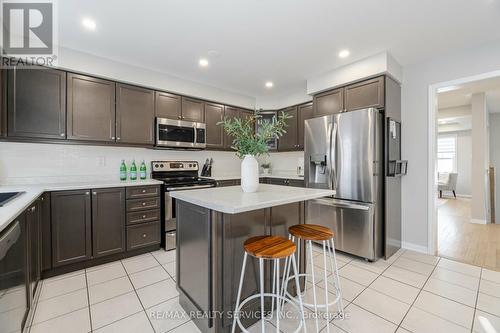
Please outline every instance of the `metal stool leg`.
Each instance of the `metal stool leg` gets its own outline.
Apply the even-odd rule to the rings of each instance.
[[[319,332],[318,314],[317,307],[316,286],[313,261],[312,241],[307,240],[308,245],[309,255],[311,263],[311,271],[313,287],[313,292],[314,312],[316,317],[315,320],[316,327],[316,331]],[[306,285],[304,289],[306,290]],[[294,273],[297,274],[299,273]]]
[[[297,296],[299,303],[299,308],[301,320],[304,329],[304,333],[307,333],[307,329],[305,320],[304,309],[302,301],[302,297],[300,293],[301,292],[297,292]],[[300,284],[298,276],[299,272],[297,268],[295,257],[292,254],[291,259],[293,267],[296,287],[297,290],[300,290]],[[319,332],[318,328],[316,332]]]
[[[237,314],[236,311],[238,311],[240,300],[245,271],[247,258],[247,253],[245,252],[242,266],[242,270],[240,275],[240,279],[238,291],[236,304],[234,316],[233,321],[232,328],[231,332],[234,333],[235,332],[236,322],[236,316],[240,317],[238,312]]]
[[[280,277],[280,266],[279,268],[280,263],[280,259],[276,259],[275,261],[276,265],[276,280],[275,278],[277,288],[276,289],[277,293],[280,290],[280,281],[279,283]],[[276,317],[276,321],[277,325],[276,325],[278,333],[280,332],[280,311],[281,313],[280,306],[280,299],[276,296],[277,304]],[[278,294],[273,293],[275,292],[272,293],[276,295]],[[273,299],[274,301],[274,296]]]
[[[265,331],[265,324],[264,317],[265,319],[264,313],[265,315],[264,300],[264,260],[261,258],[259,258],[259,268],[260,288],[260,293],[261,313],[261,332],[264,333]]]
[[[331,268],[334,275],[334,280],[335,286],[337,290],[335,291],[339,293],[338,307],[339,311],[339,316],[343,319],[344,312],[343,309],[343,302],[341,292],[341,288],[339,275],[337,263],[336,258],[335,247],[333,237],[330,241],[331,243],[330,252],[329,250]]]
[[[328,303],[329,305],[328,296],[328,288],[327,267],[327,255],[326,242],[324,241],[322,242],[323,248],[323,256],[324,274],[325,294],[325,310],[327,326],[327,332],[329,333],[330,331],[330,327],[329,308]]]

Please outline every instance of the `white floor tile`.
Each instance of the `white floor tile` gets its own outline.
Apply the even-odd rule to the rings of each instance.
[[[383,276],[379,276],[370,286],[370,288],[377,291],[381,293],[392,297],[400,301],[411,305],[416,298],[419,292],[419,289],[404,283]]]
[[[445,258],[442,258],[437,266],[440,267],[460,273],[479,278],[481,273],[481,269],[480,267],[467,264],[455,261],[450,260]]]
[[[44,300],[71,292],[86,288],[86,279],[85,274],[80,274],[72,276],[65,278],[52,281],[44,281],[40,294],[39,300]]]
[[[284,318],[280,317],[280,331],[285,332],[294,332],[298,328],[300,321],[300,312],[295,309],[294,307],[287,303],[283,312],[285,314]],[[305,317],[307,332],[318,332],[326,326],[328,317],[324,317],[318,318],[318,330],[316,330],[316,320],[314,316],[314,312],[309,309],[305,308]],[[277,319],[275,314],[271,321],[273,326],[277,327]],[[276,329],[269,331],[274,333]],[[334,327],[331,323],[330,328]]]
[[[21,307],[18,307],[5,312],[0,312],[0,332],[19,333],[20,327],[19,323],[21,322],[24,317],[25,313],[25,308]]]
[[[171,333],[202,333],[194,323],[193,321],[190,321],[168,332]]]
[[[365,288],[365,286],[345,278],[341,277],[340,276],[340,281],[342,298],[350,302],[362,292]]]
[[[80,309],[88,307],[87,289],[82,289],[77,291],[66,294],[38,302],[33,322],[34,324],[60,316]]]
[[[467,288],[474,291],[478,291],[479,282],[479,278],[468,275],[454,271],[439,267],[439,264],[433,273],[431,277],[439,279],[448,282]]]
[[[314,310],[314,290],[311,288],[306,290],[305,294],[302,295],[302,299],[304,306],[310,309],[310,310]],[[326,296],[325,289],[321,288],[317,286],[315,292],[316,290],[316,304],[325,304]],[[328,303],[330,303],[337,297],[333,290],[328,290]],[[338,310],[338,305],[334,304],[329,306],[330,313],[336,313]],[[319,312],[324,312],[324,310],[320,309]],[[306,305],[306,303],[309,304],[310,305]]]
[[[109,299],[114,297],[128,293],[133,291],[133,287],[129,280],[130,279],[126,276],[120,278],[108,281],[95,285],[89,286],[89,296],[90,304],[95,304]]]
[[[471,329],[474,312],[474,308],[469,307],[434,294],[424,291],[422,291],[415,302],[414,306],[420,309],[431,313],[442,318],[469,329]]]
[[[175,298],[159,304],[158,305],[146,310],[146,313],[156,332],[166,332],[181,325],[182,324],[190,321],[189,315],[183,310],[178,301],[178,298]]]
[[[405,283],[418,288],[422,288],[425,283],[427,279],[427,276],[423,275],[395,266],[391,266],[381,275],[404,283]]]
[[[500,316],[500,298],[481,293],[479,293],[478,297],[477,308],[485,312],[487,312],[496,316]]]
[[[163,265],[164,268],[173,279],[175,280],[176,274],[176,262],[172,262]]]
[[[144,311],[141,311],[137,313],[130,316],[117,321],[111,324],[94,331],[92,332],[99,333],[154,333],[154,331]]]
[[[168,279],[145,287],[140,289],[137,289],[137,293],[144,308],[149,308],[153,306],[166,301],[170,299],[178,296],[178,292],[175,283],[172,279]]]
[[[126,272],[121,264],[113,264],[115,265],[110,265],[103,267],[100,269],[87,272],[87,282],[89,286],[97,284],[116,279],[120,277],[126,276]]]
[[[85,269],[81,269],[83,270],[80,270],[52,277],[45,279],[44,278],[44,283],[46,283],[56,281],[58,280],[67,278],[78,275],[85,274]]]
[[[406,250],[402,255],[402,257],[416,261],[418,261],[426,264],[435,265],[439,262],[439,257],[434,256],[409,250]]]
[[[344,277],[360,284],[367,286],[377,278],[379,275],[365,269],[354,266],[352,262],[340,269],[340,276]]]
[[[368,288],[359,295],[353,302],[364,309],[369,311],[397,325],[399,325],[406,313],[410,307],[410,304],[405,303],[383,294],[377,291]]]
[[[129,293],[119,296],[90,306],[93,330],[94,330],[136,313],[143,310],[143,309],[134,291]]]
[[[138,289],[146,286],[166,279],[170,279],[169,275],[162,266],[157,266],[152,268],[129,275],[133,285],[134,285],[134,288]]]
[[[492,281],[482,279],[480,283],[480,292],[493,296],[498,297],[500,298],[500,285],[499,283],[491,282]]]
[[[132,260],[123,260],[122,262],[128,274],[132,274],[138,272],[151,268],[155,267],[160,265],[156,259],[151,255],[147,255],[149,256],[142,257]]]
[[[89,272],[100,270],[106,268],[108,268],[112,266],[121,266],[121,262],[118,260],[119,261],[115,261],[99,265],[90,267],[86,269],[87,274]]]
[[[486,280],[500,284],[500,272],[490,270],[486,269],[483,269],[481,278],[485,280]]]
[[[176,250],[165,251],[162,249],[159,250],[151,253],[156,259],[162,265],[167,263],[176,261]]]
[[[247,328],[247,330],[251,333],[261,333],[262,331],[261,327],[261,323],[260,321]],[[270,322],[266,321],[264,323],[264,328],[266,332],[276,332],[276,327],[273,326]]]
[[[42,322],[31,327],[30,333],[63,333],[67,332],[78,333],[86,333],[91,331],[89,311],[87,307],[82,309],[78,310],[50,320]]]
[[[391,265],[387,262],[383,260],[379,260],[375,262],[368,262],[364,260],[360,259],[355,259],[351,261],[351,264],[364,269],[368,270],[377,274],[380,274],[390,266]]]
[[[409,259],[403,256],[402,256],[396,260],[393,264],[393,266],[396,266],[416,273],[428,276],[431,274],[435,266],[433,265],[426,264],[421,262]]]
[[[478,310],[477,309],[474,320],[473,332],[486,333],[491,333],[500,332],[500,317],[495,316],[491,314]]]
[[[444,297],[471,307],[475,307],[477,295],[477,292],[463,287],[458,285],[434,278],[430,278],[424,287],[424,290],[431,292],[440,296]]]
[[[444,332],[463,333],[470,333],[470,329],[461,326],[425,311],[415,307],[412,307],[406,316],[401,325],[404,328],[414,333]]]
[[[23,284],[22,288],[15,288],[15,290],[9,290],[9,292],[5,294],[1,294],[0,299],[0,313],[2,313],[21,307],[25,306],[26,302],[25,297],[26,292],[26,288]]]
[[[363,309],[359,307],[354,304],[350,304],[346,310],[346,319],[335,321],[334,320],[334,324],[342,329],[347,332],[352,333],[371,333],[375,332],[380,333],[391,332],[395,332],[397,326],[390,322]]]

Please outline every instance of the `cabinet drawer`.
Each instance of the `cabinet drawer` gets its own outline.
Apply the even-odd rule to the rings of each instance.
[[[156,210],[141,211],[137,212],[127,213],[127,225],[131,225],[133,224],[149,222],[158,221],[160,220],[160,210],[156,209]]]
[[[127,211],[130,212],[138,211],[143,210],[159,209],[160,207],[160,199],[158,197],[154,198],[136,199],[127,200],[126,207],[127,205]]]
[[[150,222],[152,223],[147,223],[129,226],[127,228],[127,250],[133,250],[139,248],[157,244],[161,243],[160,242],[160,222]]]
[[[126,198],[129,199],[152,197],[159,196],[160,194],[160,187],[158,186],[139,186],[135,187],[127,187],[126,190]]]

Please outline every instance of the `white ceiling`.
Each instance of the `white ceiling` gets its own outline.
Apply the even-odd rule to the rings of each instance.
[[[144,67],[251,96],[263,96],[270,94],[282,94],[303,85],[306,79],[351,62],[385,50],[395,57],[403,66],[422,61],[443,53],[500,39],[500,0],[265,0],[140,0],[59,0],[59,41],[62,46],[129,64]],[[83,17],[92,17],[97,23],[96,32],[85,31],[80,24]],[[351,57],[341,60],[336,56],[343,47],[351,50]],[[204,70],[198,67],[199,57],[207,57],[211,65]],[[274,89],[268,90],[263,86],[266,80],[274,80]],[[210,55],[211,50],[217,51],[218,55]]]
[[[500,113],[500,77],[492,78],[473,82],[458,86],[449,87],[450,91],[444,92],[438,94],[438,108],[440,109],[451,108],[464,105],[469,105],[471,102],[471,98],[472,94],[485,92],[486,96],[486,101],[488,109],[490,113]]]

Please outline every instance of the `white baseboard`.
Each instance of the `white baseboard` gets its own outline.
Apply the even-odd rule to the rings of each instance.
[[[409,250],[426,254],[428,254],[428,248],[425,246],[423,246],[416,244],[403,241],[402,244],[402,248],[405,249]]]
[[[470,222],[476,224],[487,224],[487,221],[484,219],[471,219]]]

